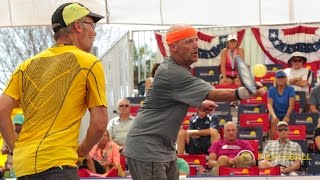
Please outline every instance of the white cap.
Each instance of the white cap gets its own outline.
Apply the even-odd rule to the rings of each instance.
[[[227,41],[234,40],[238,41],[237,34],[230,34],[229,36],[228,34]]]

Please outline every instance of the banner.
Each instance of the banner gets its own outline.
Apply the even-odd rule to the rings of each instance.
[[[320,58],[320,31],[319,27],[313,27],[306,25],[298,25],[294,26],[288,26],[280,28],[274,27],[256,27],[251,29],[259,45],[262,49],[268,58],[276,64],[281,64],[285,68],[289,66],[287,63],[288,59],[290,58],[292,53],[297,51],[303,53],[307,59],[307,62],[304,66],[310,69],[316,73],[318,66]]]
[[[220,65],[220,53],[222,49],[226,47],[226,43],[227,37],[229,34],[218,35],[213,35],[199,30],[198,33],[198,47],[199,45],[198,52],[198,56],[199,58],[197,62],[193,64],[193,67],[206,66],[216,66]],[[166,56],[170,56],[169,48],[166,42],[166,37],[165,33],[155,33],[155,37],[157,41],[158,47],[161,53],[164,57]],[[238,38],[238,42],[240,45],[242,41],[245,33],[245,29],[241,29],[241,30],[230,33],[230,34],[234,34],[236,33]]]

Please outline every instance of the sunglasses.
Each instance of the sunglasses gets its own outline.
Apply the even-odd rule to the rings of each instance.
[[[277,130],[281,132],[282,131],[288,131],[288,128],[280,128]]]
[[[129,107],[129,105],[127,104],[125,105],[119,105],[120,108],[127,107]]]
[[[296,62],[303,62],[303,59],[294,59],[291,61]]]

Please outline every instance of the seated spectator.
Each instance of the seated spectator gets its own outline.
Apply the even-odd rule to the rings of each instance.
[[[255,165],[255,161],[252,154],[252,160],[247,162],[243,162],[243,158],[237,159],[241,156],[239,156],[239,153],[243,152],[243,150],[247,150],[251,152],[251,153],[255,151],[254,150],[248,142],[244,140],[237,139],[237,127],[235,123],[230,121],[224,125],[224,139],[218,141],[212,144],[210,148],[209,149],[209,153],[208,168],[214,168],[212,172],[216,175],[219,175],[219,167],[221,166],[234,167],[242,167],[241,165],[245,164],[246,167]]]
[[[318,122],[318,126],[315,128],[314,137],[314,153],[316,154],[320,154],[320,122]]]
[[[235,57],[238,56],[244,59],[244,49],[239,47],[237,35],[235,34],[230,34],[227,38],[226,47],[221,52],[221,63],[220,67],[221,71],[221,78],[219,84],[224,85],[232,85],[232,84],[241,86],[241,81],[239,77],[236,65]]]
[[[182,127],[179,131],[177,139],[177,150],[178,154],[184,154],[184,153],[186,149],[186,153],[191,154],[208,154],[208,150],[211,145],[211,143],[219,140],[220,136],[216,128],[218,125],[217,117],[216,116],[212,114],[208,114],[197,109],[197,114],[193,116],[190,118],[189,129],[185,131]]]
[[[119,147],[119,151],[121,151],[125,142],[127,134],[132,125],[134,117],[130,115],[130,102],[129,100],[125,98],[121,98],[120,100],[119,98],[117,105],[117,109],[120,115],[110,120],[108,124],[107,129],[110,135],[112,141],[113,140]]]
[[[307,61],[307,59],[302,53],[298,52],[293,52],[291,56],[289,60],[288,61],[289,66],[290,64],[290,68],[288,68],[284,69],[284,71],[287,75],[289,84],[292,85],[295,91],[302,91],[306,92],[307,98],[310,90],[310,86],[312,82],[312,72],[309,70],[303,67],[303,66]]]
[[[190,173],[190,168],[187,162],[182,158],[177,157],[177,161],[179,173],[179,175],[189,175]]]
[[[268,108],[270,115],[271,122],[270,133],[270,139],[275,139],[276,131],[276,126],[279,121],[282,121],[289,122],[289,118],[294,108],[295,98],[295,92],[293,88],[293,87],[287,85],[287,77],[283,70],[279,70],[275,73],[274,86],[274,87],[269,88],[268,93],[268,98],[267,100],[268,104]]]
[[[153,64],[153,65],[151,73],[151,77],[147,78],[145,82],[145,95],[146,95],[149,89],[153,83],[155,74],[158,67],[159,67],[160,63],[157,63]]]
[[[98,143],[98,144],[93,147],[89,154],[89,155],[93,160],[94,161],[98,161],[94,163],[97,164],[97,162],[105,169],[96,173],[98,173],[102,174],[108,171],[114,167],[120,165],[120,153],[119,153],[117,144],[114,143],[110,138],[108,131],[106,131],[103,136]]]
[[[320,85],[318,85],[313,88],[312,89],[310,95],[308,99],[309,108],[310,112],[319,113],[320,103]]]
[[[282,175],[298,175],[301,164],[302,156],[302,151],[300,145],[297,143],[289,140],[288,136],[289,132],[289,128],[288,123],[284,121],[280,121],[277,125],[277,132],[279,136],[279,139],[267,143],[263,151],[263,160],[259,162],[259,168],[268,168],[276,166],[280,166],[280,171]]]

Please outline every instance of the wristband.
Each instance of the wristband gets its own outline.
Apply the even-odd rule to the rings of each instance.
[[[187,130],[188,133],[194,133],[199,132],[199,130]]]

